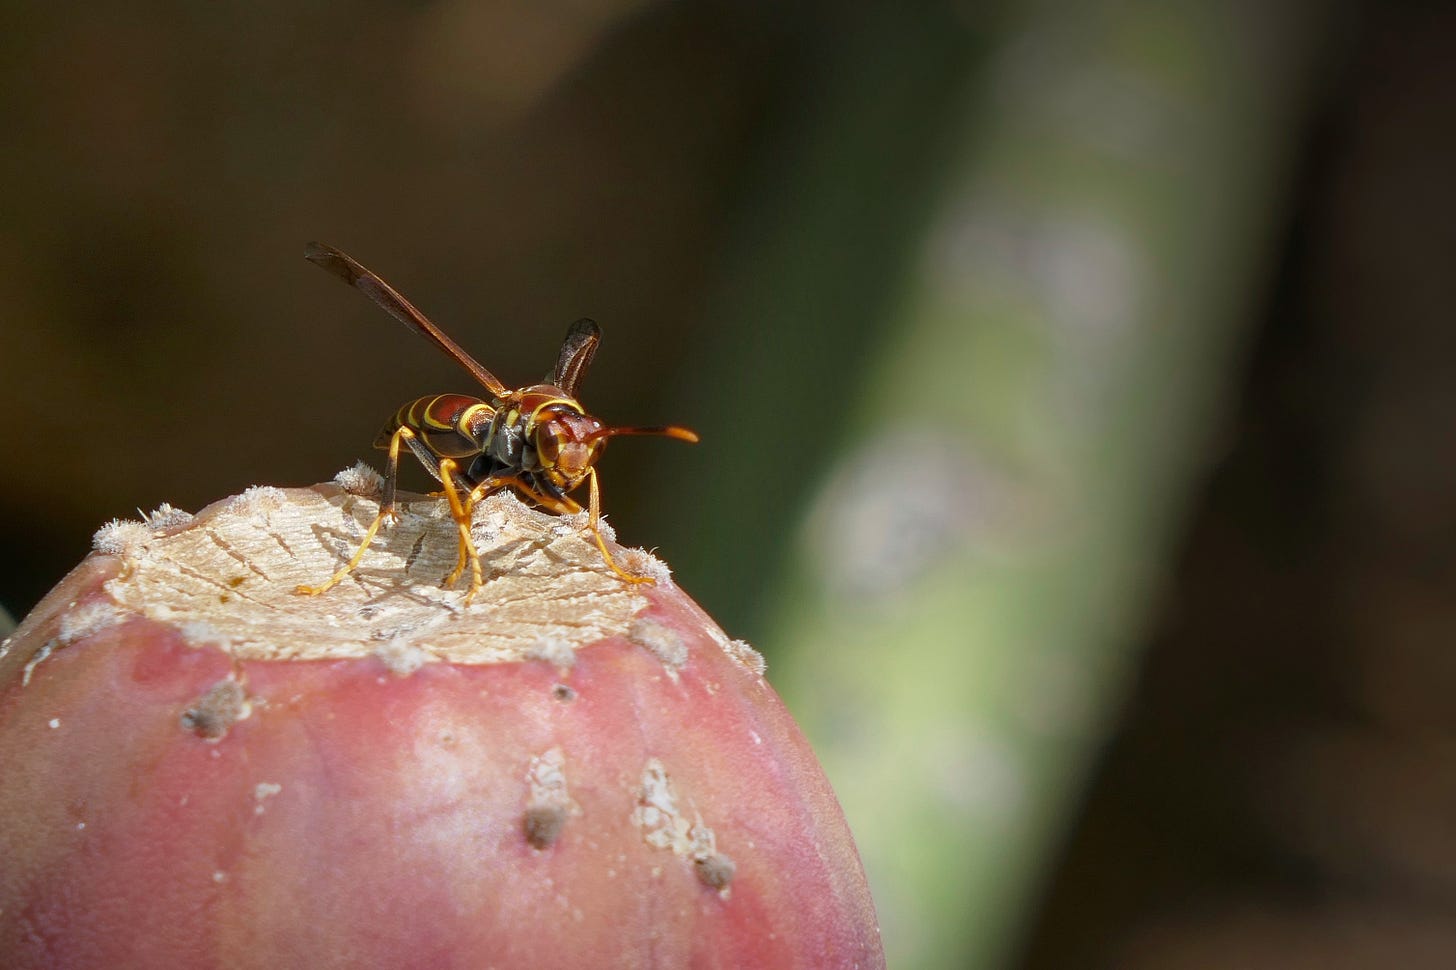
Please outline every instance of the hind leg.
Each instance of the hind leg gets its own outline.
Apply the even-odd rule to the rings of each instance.
[[[399,427],[391,437],[380,507],[377,515],[366,531],[356,551],[346,564],[327,581],[319,586],[298,585],[294,592],[303,595],[318,595],[334,587],[358,567],[364,555],[381,527],[387,520],[392,521],[396,516],[395,497],[399,455],[401,444],[416,436],[408,427]]]

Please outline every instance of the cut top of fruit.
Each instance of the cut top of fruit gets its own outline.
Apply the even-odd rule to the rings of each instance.
[[[297,596],[294,588],[329,576],[350,554],[376,513],[376,501],[331,484],[304,489],[256,488],[192,515],[153,516],[144,522],[113,523],[98,533],[97,550],[120,558],[121,568],[105,587],[118,618],[133,613],[188,629],[190,640],[223,644],[239,659],[323,660],[373,655],[404,668],[431,660],[481,664],[536,659],[562,663],[576,647],[625,633],[648,600],[611,572],[575,518],[542,514],[504,492],[484,499],[475,510],[472,533],[486,571],[486,583],[468,605],[464,602],[467,584],[443,585],[457,561],[458,533],[443,499],[401,495],[398,520],[378,536],[361,565],[346,581],[319,597]],[[634,568],[666,581],[667,569],[646,553],[628,549],[619,555]]]

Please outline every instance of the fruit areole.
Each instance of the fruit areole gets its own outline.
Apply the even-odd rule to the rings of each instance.
[[[358,471],[312,489],[255,488],[192,516],[165,506],[143,522],[116,522],[97,533],[97,549],[41,603],[0,650],[0,966],[11,968],[883,967],[883,956],[866,880],[843,816],[810,748],[763,676],[763,661],[749,645],[729,639],[645,552],[617,549],[618,561],[658,582],[634,587],[612,574],[575,519],[542,514],[503,494],[481,502],[472,529],[489,577],[470,605],[440,583],[457,561],[457,533],[442,500],[405,496],[400,521],[381,535],[352,577],[320,597],[296,596],[295,587],[327,577],[349,553],[374,514],[374,476]]]

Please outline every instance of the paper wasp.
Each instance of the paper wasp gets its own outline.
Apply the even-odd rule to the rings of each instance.
[[[396,517],[396,486],[400,445],[407,445],[429,473],[440,481],[458,532],[458,563],[444,584],[454,585],[469,564],[472,578],[467,603],[483,585],[482,566],[470,532],[473,506],[484,497],[509,486],[533,504],[559,514],[578,514],[582,507],[568,494],[585,481],[589,486],[588,528],[607,565],[627,583],[651,583],[653,579],[629,574],[616,563],[600,533],[600,494],[594,467],[611,436],[658,435],[696,443],[698,435],[679,426],[614,427],[587,413],[575,396],[602,339],[599,326],[588,318],[571,325],[548,381],[512,391],[439,329],[395,289],[346,254],[323,244],[309,243],[305,258],[355,287],[414,332],[419,333],[459,364],[490,392],[489,401],[457,394],[428,395],[405,405],[385,424],[373,445],[389,452],[379,510],[351,559],[321,586],[299,586],[296,592],[315,596],[335,586],[356,568],[382,525]]]

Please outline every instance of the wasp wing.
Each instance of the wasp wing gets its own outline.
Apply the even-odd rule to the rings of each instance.
[[[550,382],[565,391],[567,395],[574,398],[600,343],[601,333],[599,326],[592,320],[584,318],[572,324],[567,333],[561,349],[557,363],[550,377]]]
[[[429,340],[458,363],[497,398],[506,397],[510,392],[498,379],[440,330],[402,295],[379,277],[346,254],[328,245],[312,242],[305,247],[305,258],[355,287],[410,329]]]

